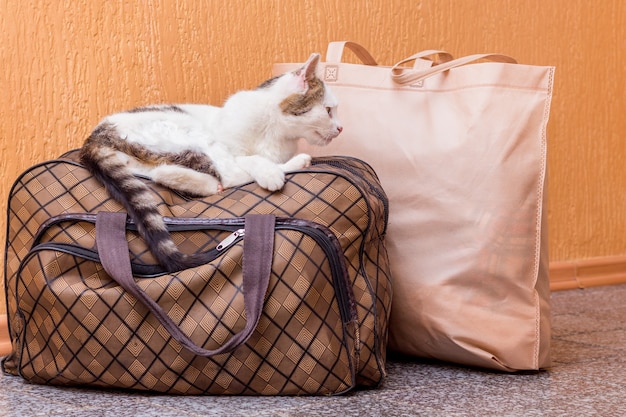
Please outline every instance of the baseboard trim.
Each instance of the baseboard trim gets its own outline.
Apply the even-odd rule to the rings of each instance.
[[[596,286],[622,284],[626,283],[626,255],[619,256],[601,257],[580,260],[551,262],[549,267],[550,279],[550,288],[554,291],[572,289],[578,289]]]
[[[622,284],[626,284],[626,255],[620,256],[603,257],[571,261],[563,261],[551,262],[549,267],[550,281],[550,290],[555,291],[574,289],[579,289],[596,286]],[[8,327],[7,314],[0,314],[0,356],[5,356],[11,352],[11,344],[8,331]]]
[[[11,344],[9,335],[8,330],[8,323],[6,314],[2,314],[0,317],[0,356],[8,355],[11,351]]]

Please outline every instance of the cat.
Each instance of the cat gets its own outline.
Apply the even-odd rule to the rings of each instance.
[[[298,139],[303,138],[312,145],[322,146],[331,142],[343,129],[337,115],[337,100],[332,92],[316,74],[320,56],[314,52],[300,69],[267,80],[253,90],[242,90],[229,97],[221,107],[199,104],[157,105],[147,106],[107,116],[98,124],[80,149],[80,161],[127,210],[156,260],[167,271],[172,272],[200,265],[206,262],[200,254],[187,255],[181,252],[174,243],[152,197],[151,189],[135,175],[145,176],[157,183],[177,191],[198,197],[212,195],[228,188],[254,181],[268,191],[281,190],[285,181],[285,172],[304,168],[310,165],[311,157],[307,154],[296,154]]]

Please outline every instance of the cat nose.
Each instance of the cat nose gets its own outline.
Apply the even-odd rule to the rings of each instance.
[[[338,126],[337,129],[340,134],[343,130],[343,127],[342,126]]]

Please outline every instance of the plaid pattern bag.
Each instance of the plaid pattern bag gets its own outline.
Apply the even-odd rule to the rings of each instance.
[[[388,319],[391,299],[391,283],[384,239],[388,213],[387,200],[373,169],[355,158],[317,158],[309,169],[287,174],[284,190],[273,194],[251,183],[202,199],[192,199],[151,183],[152,190],[174,238],[182,251],[211,253],[211,263],[171,274],[161,271],[123,209],[78,162],[75,150],[59,158],[30,168],[16,180],[9,197],[5,268],[5,280],[12,353],[3,360],[3,371],[35,383],[123,388],[178,394],[235,394],[266,395],[341,394],[357,386],[376,386],[384,379]]]

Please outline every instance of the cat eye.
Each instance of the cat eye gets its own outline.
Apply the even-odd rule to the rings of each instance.
[[[326,110],[329,116],[331,116],[332,108],[330,107],[326,107]]]

